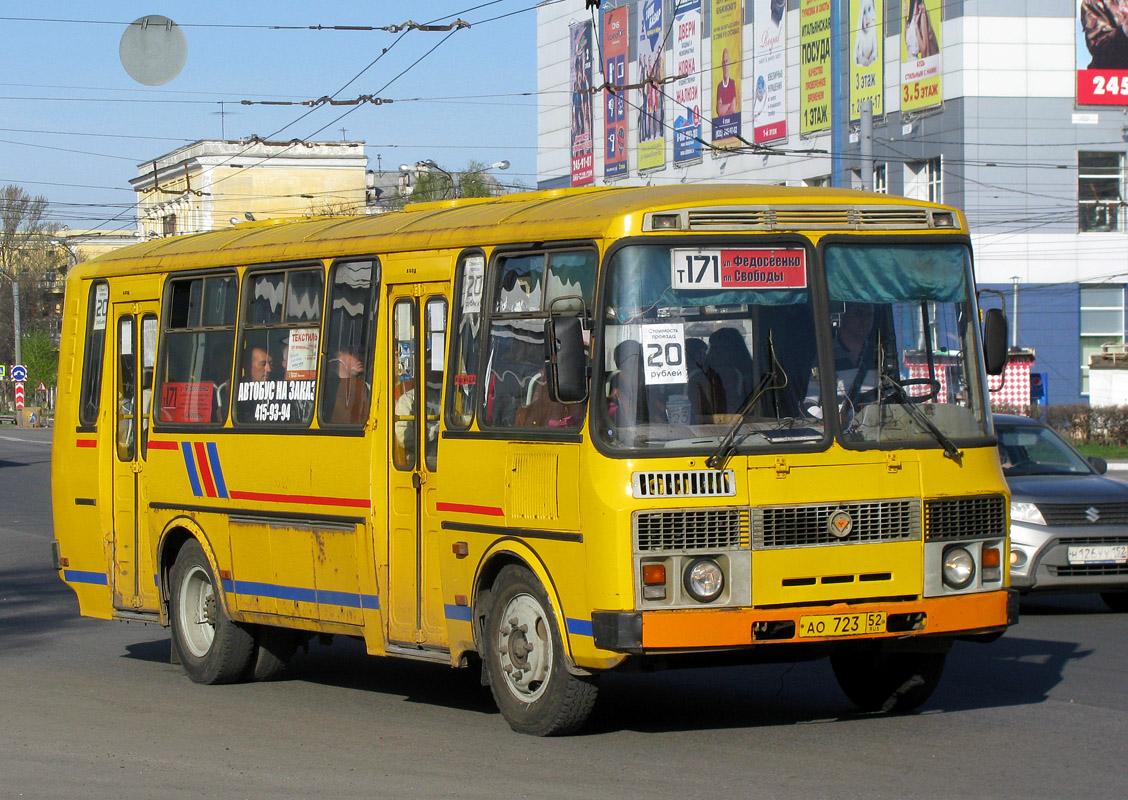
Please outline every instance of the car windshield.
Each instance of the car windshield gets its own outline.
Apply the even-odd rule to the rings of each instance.
[[[833,432],[852,444],[897,442],[944,449],[956,455],[955,440],[987,436],[986,388],[977,353],[978,339],[970,288],[970,256],[963,244],[831,244],[824,249],[829,306],[818,311],[811,292],[815,255],[796,241],[766,244],[723,244],[694,247],[638,245],[618,249],[610,258],[603,316],[602,370],[596,379],[598,435],[615,449],[681,448],[711,454],[711,466],[738,450],[816,445]],[[820,353],[819,340],[833,345]]]
[[[996,422],[996,431],[999,441],[998,448],[1004,475],[1009,476],[1089,474],[1094,471],[1088,461],[1082,456],[1055,431],[1045,426],[1034,424],[1024,424],[1014,425]]]

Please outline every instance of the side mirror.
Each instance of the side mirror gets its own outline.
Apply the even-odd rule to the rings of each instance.
[[[545,337],[549,367],[549,389],[552,399],[561,403],[580,403],[587,400],[589,367],[587,355],[584,348],[582,324],[580,316],[550,316],[545,323]]]
[[[984,311],[983,334],[983,343],[986,372],[990,375],[1002,375],[1007,362],[1007,349],[1008,327],[1007,320],[1002,310],[997,308],[991,308]]]
[[[1089,462],[1099,475],[1103,475],[1107,473],[1108,469],[1108,464],[1106,460],[1098,456],[1091,456],[1087,458]]]

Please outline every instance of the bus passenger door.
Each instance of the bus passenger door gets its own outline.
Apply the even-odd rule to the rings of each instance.
[[[147,529],[147,495],[143,478],[147,450],[158,328],[157,302],[134,303],[114,303],[113,310],[114,327],[113,494],[113,600],[115,608],[127,611],[156,610],[155,570],[149,553]]]
[[[446,629],[438,559],[439,525],[436,514],[436,499],[439,493],[439,423],[446,352],[447,304],[441,284],[390,287],[391,326],[389,363],[391,392],[388,406],[391,422],[388,427],[390,439],[387,605],[388,639],[393,642],[414,647],[445,647]]]

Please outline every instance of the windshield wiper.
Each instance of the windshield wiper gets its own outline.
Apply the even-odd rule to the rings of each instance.
[[[785,372],[783,383],[779,385],[772,385],[772,381],[778,377],[774,346],[770,332],[768,339],[769,363],[769,370],[763,374],[739,408],[737,418],[714,452],[705,462],[708,467],[714,469],[723,469],[735,447],[736,434],[743,425],[750,410],[763,394],[770,389],[775,390],[781,389],[787,386],[787,377]]]
[[[900,404],[908,413],[910,417],[928,431],[943,448],[945,456],[962,466],[962,454],[955,445],[917,406],[904,387],[897,380],[885,373],[880,374],[880,380],[891,387],[896,395],[900,397]],[[880,390],[878,402],[880,405]]]

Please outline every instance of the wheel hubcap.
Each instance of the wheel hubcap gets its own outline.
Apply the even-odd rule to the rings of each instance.
[[[180,620],[185,644],[194,657],[206,657],[214,641],[217,610],[217,601],[210,577],[202,567],[193,566],[182,583],[180,594]]]
[[[530,595],[522,594],[511,599],[505,607],[498,633],[497,648],[506,685],[515,696],[524,702],[532,702],[539,698],[546,688],[551,673],[553,653],[549,624],[544,611],[538,601]]]

